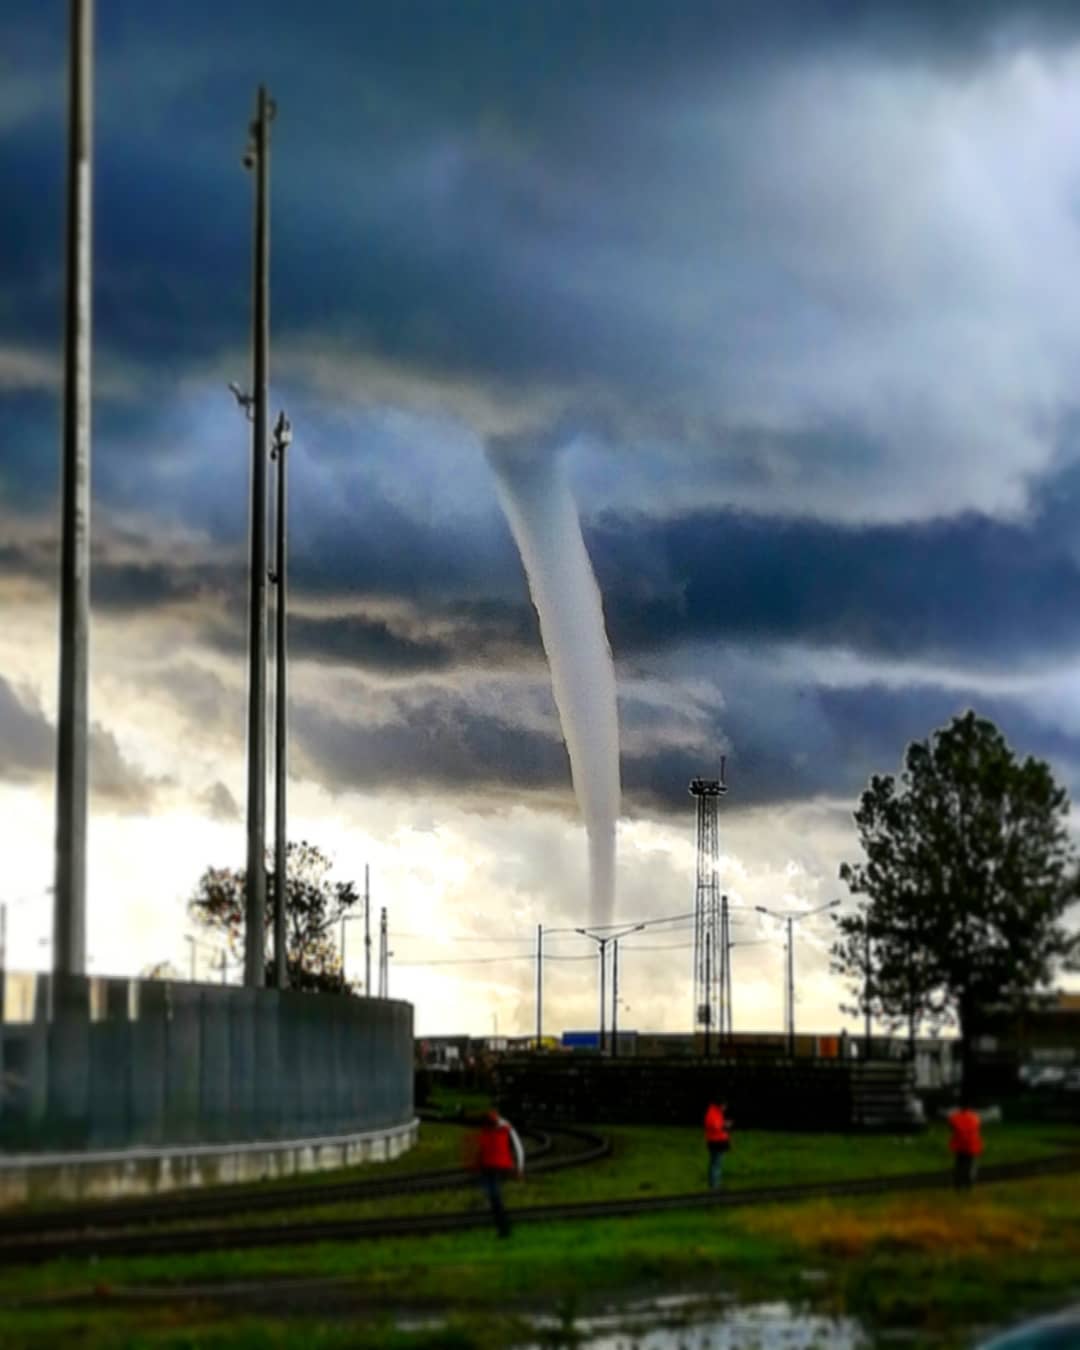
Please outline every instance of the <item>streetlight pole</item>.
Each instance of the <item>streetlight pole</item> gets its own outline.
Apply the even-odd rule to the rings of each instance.
[[[286,451],[292,439],[291,426],[284,411],[280,411],[274,427],[271,456],[276,461],[275,564],[270,578],[276,587],[275,630],[275,779],[274,952],[274,986],[281,990],[288,986],[286,942],[287,850],[286,800],[287,794],[287,621],[286,570],[287,564],[286,487]]]
[[[250,539],[248,770],[244,985],[259,988],[265,984],[265,929],[266,867],[265,850],[266,768],[266,605],[267,563],[266,550],[267,406],[269,327],[269,220],[268,207],[270,140],[269,128],[275,109],[264,85],[259,87],[249,149],[244,158],[245,167],[256,170],[253,272],[253,381],[248,403],[253,424]]]
[[[872,1038],[872,1023],[871,1000],[872,994],[871,971],[871,948],[869,916],[865,921],[865,979],[864,990],[865,1012],[865,1059],[869,1060],[871,1054]]]
[[[612,968],[612,1058],[617,1057],[618,1051],[618,965],[619,943],[617,937],[613,943]]]
[[[66,276],[61,501],[60,649],[57,754],[53,970],[59,975],[83,975],[86,965],[86,874],[90,524],[92,249],[93,0],[71,0],[69,28],[69,97],[66,242]]]
[[[645,924],[638,924],[610,934],[602,935],[580,927],[573,929],[576,933],[589,938],[597,944],[600,964],[600,1052],[604,1053],[606,1046],[606,949],[608,944],[632,933],[643,930]]]
[[[795,1013],[794,950],[793,939],[795,923],[838,906],[841,902],[837,899],[807,911],[787,911],[779,912],[764,906],[754,906],[757,911],[785,922],[787,934],[786,973],[786,1026],[789,1057],[794,1058],[795,1050]]]
[[[364,992],[366,997],[371,997],[371,950],[372,942],[370,928],[370,889],[369,864],[365,863],[365,872],[364,914],[365,932],[364,942],[365,946],[365,975]]]
[[[537,963],[536,982],[536,1048],[538,1052],[541,1048],[542,1034],[542,1009],[543,987],[542,961],[543,957],[543,924],[537,924],[537,954],[536,959]]]

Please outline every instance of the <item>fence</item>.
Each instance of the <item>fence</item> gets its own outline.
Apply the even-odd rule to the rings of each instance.
[[[905,1129],[916,1123],[911,1065],[899,1062],[847,1062],[836,1060],[614,1060],[560,1056],[523,1058],[499,1062],[495,1070],[500,1105],[523,1118],[591,1122],[700,1124],[708,1100],[727,1100],[733,1118],[742,1126],[794,1130]]]
[[[96,1149],[304,1138],[377,1129],[403,1123],[412,1118],[412,1006],[398,1001],[189,983],[50,976],[8,972],[0,976],[0,1150]]]

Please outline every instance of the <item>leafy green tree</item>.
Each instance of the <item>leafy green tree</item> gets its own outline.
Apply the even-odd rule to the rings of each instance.
[[[362,901],[352,882],[336,881],[331,876],[332,861],[316,846],[305,841],[288,843],[286,851],[286,953],[290,988],[340,993],[352,991],[345,979],[337,940],[342,919]],[[243,958],[246,888],[246,870],[210,867],[203,873],[188,903],[189,914],[202,929],[222,936],[232,957]],[[277,879],[268,857],[265,939],[267,982],[273,981],[273,918]]]
[[[1067,911],[1080,895],[1078,856],[1067,829],[1069,801],[1046,764],[1031,757],[1019,762],[994,724],[969,711],[924,741],[910,744],[899,780],[890,775],[872,777],[854,815],[866,861],[841,866],[840,875],[854,894],[867,897],[860,913],[840,917],[832,965],[855,985],[857,1006],[890,1023],[907,1021],[912,1037],[918,1022],[952,1020],[958,1024],[965,1075],[983,1010],[1027,1007],[1048,991],[1059,970],[1080,952],[1080,938],[1065,922]]]

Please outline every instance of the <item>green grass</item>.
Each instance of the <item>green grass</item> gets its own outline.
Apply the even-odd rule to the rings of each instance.
[[[629,1290],[634,1298],[682,1289],[735,1294],[744,1301],[783,1298],[861,1317],[876,1325],[902,1326],[964,1345],[968,1327],[1000,1322],[1024,1307],[1043,1307],[1074,1295],[1080,1282],[1080,1179],[1057,1178],[957,1194],[776,1207],[754,1211],[670,1214],[630,1220],[523,1227],[505,1244],[486,1231],[424,1240],[396,1240],[365,1245],[103,1262],[93,1267],[66,1265],[4,1277],[0,1298],[24,1300],[19,1310],[0,1303],[0,1338],[6,1346],[206,1345],[386,1346],[391,1350],[511,1345],[515,1311],[595,1308],[603,1296]],[[246,1304],[186,1299],[183,1282],[256,1281],[271,1304],[252,1317]],[[395,1339],[388,1328],[395,1309],[416,1313],[437,1308],[452,1320],[448,1331],[407,1331]],[[126,1306],[115,1296],[124,1285],[160,1286],[162,1302]],[[323,1281],[306,1303],[295,1299],[283,1282],[306,1277]],[[27,1298],[89,1295],[89,1305],[26,1305]],[[806,1272],[821,1272],[823,1280],[807,1281]]]
[[[503,1244],[488,1229],[420,1239],[82,1262],[0,1273],[0,1345],[34,1348],[63,1344],[91,1350],[117,1345],[184,1346],[383,1347],[389,1350],[490,1350],[513,1343],[524,1311],[595,1307],[607,1295],[639,1297],[685,1289],[733,1293],[742,1299],[787,1298],[940,1337],[938,1345],[965,1344],[966,1328],[1003,1321],[1022,1308],[1040,1308],[1080,1294],[1080,1177],[1059,1178],[977,1189],[973,1195],[938,1193],[858,1201],[650,1215],[628,1220],[522,1226]],[[943,1133],[907,1140],[746,1133],[727,1160],[730,1186],[947,1166]],[[577,1198],[701,1187],[705,1153],[695,1131],[619,1128],[614,1158],[604,1164],[533,1181],[510,1191],[511,1206],[570,1195]],[[1008,1125],[986,1132],[989,1162],[1057,1152],[1070,1132]],[[394,1311],[448,1316],[447,1328],[392,1331]],[[246,1282],[261,1291],[261,1300],[226,1301],[217,1287]],[[159,1301],[124,1302],[125,1288],[159,1288]],[[194,1301],[185,1286],[208,1285],[210,1297]],[[306,1296],[286,1282],[319,1282]],[[451,1196],[429,1196],[425,1209]]]
[[[731,1191],[761,1186],[947,1169],[950,1164],[944,1127],[914,1136],[820,1135],[741,1131],[725,1162],[725,1186]],[[524,1180],[511,1183],[507,1189],[508,1205],[521,1208],[552,1204],[609,1200],[700,1191],[705,1185],[706,1154],[699,1131],[690,1127],[599,1127],[612,1140],[612,1156],[597,1163],[548,1174],[527,1172]],[[482,1208],[481,1198],[473,1189],[457,1189],[422,1194],[338,1203],[310,1204],[301,1210],[261,1211],[258,1222],[380,1217],[386,1215],[459,1212]],[[1007,1123],[987,1134],[987,1161],[1004,1162],[1020,1161],[1059,1153],[1069,1139],[1080,1149],[1080,1129]],[[451,1126],[421,1125],[421,1143],[427,1146],[431,1134],[452,1138],[441,1146],[455,1155],[449,1165],[460,1165],[467,1135]],[[253,1220],[239,1208],[230,1221],[241,1227]]]

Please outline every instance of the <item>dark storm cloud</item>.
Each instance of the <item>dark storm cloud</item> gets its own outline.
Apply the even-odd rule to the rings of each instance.
[[[525,382],[586,371],[648,381],[667,358],[655,345],[644,351],[613,296],[604,308],[583,302],[578,285],[601,239],[617,256],[653,226],[625,211],[627,184],[658,165],[627,142],[627,120],[685,90],[832,46],[909,57],[984,53],[1003,30],[1046,41],[1061,35],[1068,6],[792,3],[751,6],[621,4],[543,5],[510,9],[500,3],[363,7],[331,2],[302,12],[285,2],[261,6],[256,24],[248,8],[193,5],[153,11],[131,0],[99,14],[97,320],[100,341],[144,362],[181,362],[245,341],[249,187],[238,163],[256,80],[270,80],[283,108],[274,136],[281,170],[275,178],[275,322],[277,334],[343,325],[355,345],[428,367],[493,372]],[[54,342],[59,326],[63,28],[27,0],[9,12],[0,34],[54,94],[0,143],[0,174],[21,185],[0,222],[0,266],[8,295],[0,330]],[[617,183],[617,215],[603,205]]]
[[[294,614],[289,625],[289,647],[291,655],[372,668],[385,672],[406,674],[446,669],[452,664],[452,652],[442,643],[421,638],[414,639],[395,632],[387,622],[352,614],[326,617]]]
[[[390,720],[373,725],[309,706],[296,709],[291,721],[300,759],[311,777],[334,790],[431,789],[462,796],[477,795],[489,796],[513,788],[525,793],[544,791],[569,799],[568,763],[565,747],[557,734],[548,735],[515,727],[495,716],[478,713],[455,696],[435,694],[421,701],[398,701]]]
[[[763,663],[724,680],[724,706],[700,721],[696,733],[671,746],[661,734],[650,744],[650,718],[629,698],[623,700],[620,718],[635,747],[621,756],[625,813],[685,813],[689,779],[728,756],[729,811],[800,802],[824,795],[854,803],[873,773],[898,773],[907,743],[925,737],[971,706],[998,724],[1018,754],[1043,757],[1074,794],[1080,787],[1080,738],[1055,728],[1016,698],[928,685],[900,689],[874,683],[835,689],[812,681],[792,687]],[[376,722],[306,705],[297,709],[291,722],[306,774],[333,790],[398,790],[409,787],[481,802],[516,793],[569,799],[566,752],[553,721],[551,732],[523,730],[452,692],[431,692],[421,697],[392,699]]]
[[[0,675],[0,778],[13,783],[48,784],[55,766],[55,729],[32,700],[24,698]],[[149,809],[154,797],[154,783],[124,756],[112,732],[98,723],[91,726],[89,745],[89,770],[92,795],[112,809],[139,812]]]
[[[718,512],[659,522],[644,519],[600,522],[589,537],[600,578],[614,651],[629,655],[703,637],[834,646],[890,661],[951,660],[963,666],[1014,669],[1076,654],[1080,647],[1080,570],[1069,535],[1041,514],[1025,524],[1009,524],[974,515],[911,526],[842,527],[812,520],[783,521],[733,512]]]
[[[1026,521],[1008,523],[974,515],[908,526],[848,526],[716,510],[667,519],[606,515],[586,530],[600,582],[613,652],[623,663],[708,640],[767,647],[779,643],[846,650],[874,661],[953,665],[970,672],[1031,670],[1080,652],[1080,552],[1073,539],[1080,469],[1066,469],[1041,490],[1038,508]],[[537,624],[518,559],[503,527],[473,533],[458,523],[422,525],[372,501],[365,519],[295,546],[290,559],[290,643],[293,656],[405,675],[471,666],[516,669],[534,666],[541,654]],[[173,557],[166,542],[134,533],[128,541],[105,537],[92,570],[93,602],[104,611],[150,616],[171,606],[186,606],[204,642],[232,654],[246,647],[246,565],[241,557],[216,562],[191,550]],[[3,571],[51,585],[57,564],[54,540],[44,534],[8,544],[0,553]],[[381,612],[389,601],[398,617]]]

